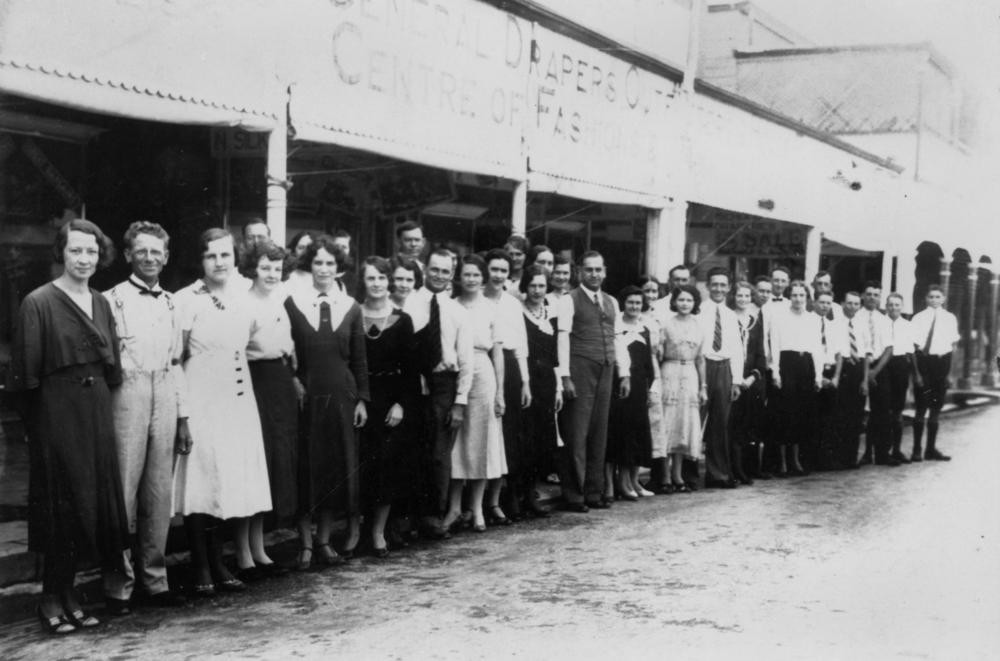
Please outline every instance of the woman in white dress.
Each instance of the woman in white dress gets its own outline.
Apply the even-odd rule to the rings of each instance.
[[[483,284],[487,276],[487,268],[483,259],[475,255],[467,255],[462,258],[460,276],[461,293],[457,300],[468,310],[468,319],[473,328],[474,360],[474,374],[465,415],[453,447],[449,510],[443,522],[446,529],[461,519],[461,502],[464,483],[469,482],[473,529],[481,533],[486,529],[483,508],[483,499],[487,480],[501,478],[507,471],[501,425],[501,420],[504,410],[504,363],[501,344],[496,341],[495,324],[496,306],[483,297]]]
[[[199,239],[204,277],[177,293],[176,299],[181,315],[184,340],[184,369],[189,407],[189,427],[193,445],[190,454],[180,457],[175,476],[175,510],[184,516],[192,554],[193,592],[196,596],[210,596],[217,591],[243,591],[246,585],[231,574],[222,562],[221,543],[215,532],[222,519],[249,517],[272,509],[262,434],[245,352],[251,332],[252,319],[247,300],[248,293],[229,277],[235,272],[236,252],[232,235],[224,229],[214,228],[205,231]]]

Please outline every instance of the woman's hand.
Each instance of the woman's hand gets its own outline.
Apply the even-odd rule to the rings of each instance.
[[[392,404],[392,406],[386,416],[385,421],[386,426],[390,428],[396,427],[402,421],[404,413],[402,408],[399,403]]]
[[[700,387],[698,396],[699,400],[699,405],[703,406],[707,403],[708,399],[707,386],[702,386]]]
[[[306,390],[301,382],[298,377],[293,377],[293,384],[295,389],[299,407],[301,410],[304,406],[306,394]]]
[[[522,382],[521,395],[521,408],[527,408],[531,406],[532,396],[530,388],[530,384],[526,381]]]
[[[557,390],[555,394],[554,405],[554,410],[557,414],[562,409],[563,405],[563,395],[561,390]]]
[[[495,400],[494,410],[496,417],[502,417],[505,411],[505,403],[504,399],[502,395],[498,394]]]
[[[357,428],[363,427],[367,421],[367,410],[364,400],[357,402],[354,413],[354,427]]]

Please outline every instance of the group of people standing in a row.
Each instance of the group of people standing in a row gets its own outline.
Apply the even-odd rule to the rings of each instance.
[[[442,248],[425,255],[423,229],[413,222],[397,227],[398,255],[368,258],[352,270],[350,236],[299,234],[286,249],[273,243],[263,222],[249,224],[240,243],[225,229],[209,229],[200,236],[201,278],[173,295],[158,281],[169,256],[169,235],[155,222],[134,222],[124,236],[124,255],[133,273],[102,296],[88,287],[94,272],[113,260],[113,244],[95,224],[74,219],[59,229],[54,252],[63,274],[23,299],[12,367],[12,390],[22,393],[31,460],[29,545],[44,556],[43,594],[37,613],[44,630],[64,634],[100,623],[81,606],[73,587],[77,563],[83,558],[101,565],[108,613],[128,614],[137,581],[148,605],[179,606],[186,598],[167,584],[165,550],[171,517],[183,514],[191,559],[190,596],[245,590],[245,582],[289,571],[270,558],[264,543],[265,524],[298,527],[297,570],[341,564],[364,549],[380,559],[418,533],[436,540],[464,527],[477,532],[527,516],[549,516],[536,487],[557,473],[567,511],[609,508],[614,499],[693,490],[697,485],[699,456],[706,454],[705,486],[728,487],[768,475],[766,446],[777,448],[774,469],[779,476],[817,468],[855,467],[866,396],[869,408],[866,458],[891,466],[906,459],[900,450],[902,406],[911,377],[919,405],[912,458],[947,459],[934,446],[956,324],[935,287],[927,293],[928,309],[906,322],[898,295],[889,295],[883,316],[877,284],[845,295],[842,309],[834,306],[827,273],[816,276],[814,301],[806,285],[779,269],[753,283],[734,283],[721,268],[710,271],[705,302],[684,266],[673,269],[665,298],[657,280],[648,277],[614,297],[602,291],[606,268],[599,252],[582,254],[576,268],[553,251],[513,235],[503,248],[460,256]],[[236,552],[236,574],[223,563],[221,529],[230,521]],[[346,538],[337,550],[331,540],[337,517],[346,519]],[[927,451],[920,453],[924,414],[928,409]],[[652,467],[649,483],[638,482],[639,467]]]

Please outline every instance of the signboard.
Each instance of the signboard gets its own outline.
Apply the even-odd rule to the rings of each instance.
[[[571,188],[567,194],[611,202],[656,205],[651,199],[666,196],[669,186],[667,150],[673,134],[678,132],[680,121],[673,102],[679,87],[673,82],[535,24],[528,68],[530,117],[526,135],[529,149],[530,188],[537,190],[560,185],[560,181]]]
[[[531,24],[487,5],[467,0],[437,0],[433,2],[386,0],[306,0],[292,6],[299,51],[289,64],[293,80],[289,119],[298,139],[335,143],[443,168],[524,179],[524,162],[521,140],[527,107],[525,81],[531,37]]]
[[[805,254],[808,227],[775,221],[732,221],[716,220],[713,224],[715,235],[716,254],[727,256],[770,257],[799,257]]]
[[[211,133],[211,157],[216,158],[266,158],[269,134],[262,132],[251,132],[234,128],[212,128]]]

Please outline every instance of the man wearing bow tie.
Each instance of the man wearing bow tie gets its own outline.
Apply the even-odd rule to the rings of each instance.
[[[169,236],[159,224],[138,220],[126,230],[124,255],[132,270],[130,277],[104,294],[110,302],[120,343],[123,377],[123,384],[112,393],[115,434],[124,495],[131,530],[136,533],[135,568],[126,560],[125,571],[104,574],[104,589],[109,612],[120,615],[129,613],[129,602],[137,578],[150,603],[159,606],[176,606],[183,603],[183,597],[169,590],[164,556],[171,515],[173,461],[175,452],[183,454],[190,452],[191,440],[182,403],[182,371],[180,367],[182,336],[171,295],[159,286],[159,277],[168,259]]]

